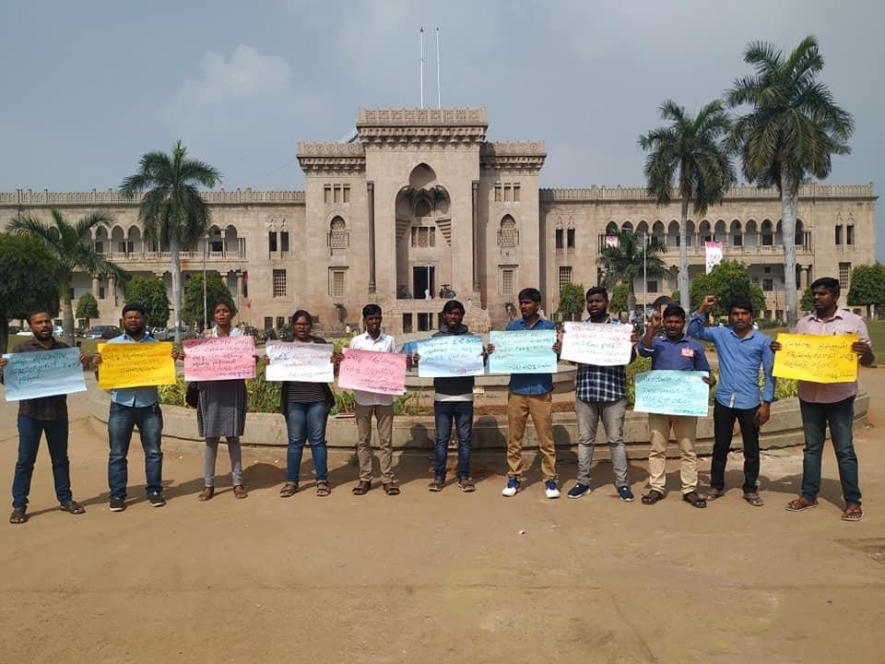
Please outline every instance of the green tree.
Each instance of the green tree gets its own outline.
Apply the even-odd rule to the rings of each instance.
[[[120,188],[120,193],[131,199],[141,192],[145,192],[140,204],[139,217],[143,225],[145,240],[156,245],[169,245],[172,263],[172,293],[175,321],[175,342],[180,343],[180,324],[182,316],[182,300],[180,251],[192,249],[206,233],[210,223],[211,215],[209,207],[201,195],[199,187],[212,189],[222,177],[215,168],[201,161],[188,158],[186,149],[179,140],[170,153],[156,152],[145,153],[140,162],[138,172],[124,179]]]
[[[144,305],[148,327],[165,327],[169,318],[169,301],[165,286],[160,278],[155,276],[135,277],[130,281],[125,290],[126,303],[135,302]]]
[[[800,302],[799,306],[801,311],[806,312],[810,312],[814,310],[812,294],[812,290],[810,286],[808,286],[803,293]]]
[[[670,100],[666,100],[660,108],[660,117],[670,125],[652,130],[638,139],[639,146],[648,152],[644,171],[649,195],[654,196],[660,206],[669,204],[673,195],[674,180],[681,203],[679,285],[682,306],[687,310],[689,306],[689,283],[686,234],[689,207],[692,203],[696,214],[705,215],[710,205],[722,202],[725,192],[735,180],[735,171],[724,142],[731,128],[731,121],[720,100],[711,101],[694,116]]]
[[[62,300],[62,318],[65,338],[70,345],[74,345],[74,318],[72,304],[72,282],[74,272],[78,271],[93,275],[112,276],[122,282],[129,276],[125,271],[107,260],[95,248],[91,240],[91,231],[95,226],[111,224],[113,218],[105,212],[94,212],[82,218],[73,224],[67,221],[57,209],[51,209],[52,224],[45,224],[34,216],[26,215],[15,218],[9,225],[10,230],[19,234],[31,236],[43,242],[55,259],[57,266],[55,273],[59,281],[59,290]]]
[[[585,309],[585,290],[582,284],[565,283],[560,289],[558,312],[569,317],[569,320],[580,319],[581,315]]]
[[[878,262],[871,265],[859,265],[852,270],[849,291],[847,297],[848,305],[853,306],[866,305],[868,318],[872,318],[872,309],[874,305],[882,305],[885,301],[885,266]]]
[[[604,281],[607,288],[611,290],[618,284],[626,284],[628,288],[628,309],[633,310],[635,305],[634,280],[643,278],[643,264],[647,267],[648,277],[663,277],[668,271],[659,255],[665,252],[666,248],[656,236],[647,236],[647,248],[643,247],[642,235],[628,231],[621,231],[616,234],[617,246],[604,246],[597,262],[604,267],[606,272]]]
[[[204,320],[203,305],[204,300],[203,289],[203,274],[196,273],[191,275],[187,282],[182,313],[182,318],[186,323],[201,326]],[[213,318],[212,314],[214,305],[220,302],[226,303],[235,317],[237,313],[237,308],[230,290],[216,271],[207,271],[206,276],[206,300],[208,308],[208,312],[205,320],[211,327]]]
[[[0,349],[5,353],[8,346],[8,326],[10,320],[25,318],[27,314],[36,309],[45,309],[53,316],[57,315],[59,304],[57,265],[53,256],[43,242],[33,237],[0,233]]]
[[[87,292],[79,298],[75,315],[77,319],[86,319],[86,326],[88,329],[90,319],[98,318],[100,314],[99,313],[98,304],[95,298],[91,293]]]
[[[737,120],[729,145],[741,153],[744,177],[762,187],[776,186],[781,196],[787,323],[791,328],[797,321],[796,256],[795,241],[799,186],[806,177],[826,178],[831,172],[833,154],[849,154],[847,142],[854,130],[853,116],[835,104],[830,90],[817,79],[825,63],[816,39],[809,35],[787,57],[774,45],[764,42],[752,42],[745,51],[744,61],[754,67],[755,74],[737,80],[725,97],[731,107],[750,105],[750,112]]]
[[[759,285],[751,282],[746,265],[738,261],[723,260],[707,274],[703,274],[693,279],[691,287],[691,310],[696,311],[705,296],[712,295],[717,298],[717,304],[709,310],[714,318],[728,314],[727,308],[733,299],[742,298],[749,298],[756,313],[764,312],[766,305],[765,295]]]
[[[619,283],[611,291],[609,308],[611,312],[620,313],[628,310],[628,298],[631,291],[627,283]]]

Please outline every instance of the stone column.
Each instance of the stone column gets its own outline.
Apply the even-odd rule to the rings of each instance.
[[[369,262],[369,282],[368,287],[370,295],[376,293],[376,274],[375,251],[375,227],[374,210],[375,206],[374,187],[374,182],[367,182],[368,214],[368,240]]]
[[[472,184],[472,287],[474,292],[478,293],[480,289],[477,267],[478,260],[477,257],[478,246],[477,235],[477,217],[478,191],[479,181],[473,181]]]
[[[244,276],[242,271],[236,271],[236,291],[238,303],[243,297],[244,295]]]
[[[100,279],[96,276],[92,276],[92,294],[95,299],[99,301],[100,289]]]
[[[108,299],[110,299],[112,304],[116,307],[116,280],[114,276],[108,276],[108,290],[106,294]]]

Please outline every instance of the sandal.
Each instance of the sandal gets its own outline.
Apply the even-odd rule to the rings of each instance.
[[[26,514],[26,507],[19,507],[14,509],[8,521],[12,524],[23,524],[27,522],[28,518]]]
[[[803,497],[800,497],[789,502],[785,507],[786,511],[798,512],[813,508],[817,506],[817,500],[811,501]]]
[[[389,482],[382,485],[385,492],[388,496],[395,496],[400,494],[400,490],[393,482]]]
[[[319,497],[325,497],[331,494],[331,489],[328,481],[318,481],[316,485],[316,495]]]
[[[700,493],[699,496],[707,502],[713,501],[723,496],[725,492],[724,489],[720,489],[715,487],[710,487],[705,491]]]
[[[71,514],[76,515],[85,514],[85,509],[80,504],[73,500],[69,500],[60,504],[60,509]]]
[[[862,505],[854,504],[848,506],[842,513],[841,517],[843,521],[854,522],[858,522],[862,520],[864,516],[864,512],[861,506]]]
[[[212,499],[214,495],[214,487],[210,486],[205,486],[198,496],[198,501],[204,502]]]
[[[371,488],[371,481],[360,480],[357,485],[353,487],[352,492],[355,495],[365,495]]]
[[[695,491],[691,491],[691,492],[684,494],[682,500],[688,503],[692,506],[698,508],[707,508],[707,501],[703,498]]]
[[[284,498],[288,498],[294,495],[298,490],[298,483],[286,483],[282,488],[279,493],[280,497]]]
[[[233,493],[237,499],[244,499],[248,497],[248,493],[243,485],[239,484],[233,486]],[[297,484],[296,489],[297,491]]]
[[[469,478],[463,478],[459,480],[458,485],[461,491],[469,493],[470,492],[474,492],[476,488],[474,482]]]
[[[646,494],[641,497],[642,504],[649,505],[654,505],[665,497],[663,493],[655,489],[652,489]]]
[[[764,505],[763,499],[755,492],[745,492],[743,495],[743,499],[751,505],[755,507],[760,507]]]
[[[428,486],[428,490],[431,492],[439,492],[443,490],[445,480],[441,478],[435,477],[432,482]]]

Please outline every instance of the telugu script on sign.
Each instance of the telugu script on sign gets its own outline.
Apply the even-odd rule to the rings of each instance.
[[[340,366],[338,386],[344,389],[353,389],[389,395],[402,395],[405,391],[406,356],[398,353],[391,353],[344,349],[344,358]]]
[[[86,390],[82,366],[79,360],[80,349],[76,348],[68,348],[42,352],[14,353],[2,356],[10,360],[4,369],[5,397],[7,401],[15,401],[69,394]]]
[[[698,416],[703,417],[708,414],[709,386],[702,380],[709,375],[705,372],[698,372],[667,370],[655,370],[635,375],[635,400],[634,411],[639,412],[683,416]]]
[[[102,362],[99,368],[99,385],[102,390],[175,384],[176,380],[174,361],[172,357],[172,344],[168,342],[140,343],[99,344],[98,351],[102,357]]]
[[[490,341],[494,346],[494,352],[489,355],[489,374],[540,374],[557,373],[557,357],[552,347],[556,340],[556,330],[519,330],[515,331],[490,331]]]
[[[186,340],[182,343],[185,350],[184,371],[186,381],[201,381],[251,379],[255,377],[254,339],[250,336],[228,336]]]
[[[776,353],[773,371],[773,376],[819,383],[837,383],[854,382],[857,378],[858,355],[851,350],[851,345],[860,339],[854,334],[832,335],[786,334],[780,333],[776,339],[781,345],[781,350]]]
[[[562,358],[569,361],[600,366],[621,366],[630,364],[633,346],[631,339],[633,329],[631,325],[565,322],[562,346]]]
[[[334,366],[331,361],[331,357],[334,351],[334,346],[330,344],[319,344],[273,341],[267,343],[266,350],[270,363],[266,368],[265,373],[266,379],[270,381],[293,381],[317,383],[331,383],[334,379]]]
[[[419,364],[419,377],[426,378],[471,376],[482,375],[484,371],[483,356],[483,347],[481,338],[473,335],[465,334],[461,335],[448,335],[436,337],[418,342]]]

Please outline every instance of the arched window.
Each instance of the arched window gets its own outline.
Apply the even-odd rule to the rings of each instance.
[[[803,223],[801,219],[797,219],[795,229],[795,245],[800,247],[804,245],[804,227]]]
[[[761,230],[762,240],[762,246],[773,246],[773,233],[772,224],[770,220],[766,219],[762,222]]]
[[[505,214],[500,223],[500,227],[498,235],[498,246],[504,248],[512,248],[517,246],[519,241],[518,234],[516,227],[516,223],[512,216]]]
[[[348,247],[348,234],[346,230],[346,222],[339,216],[335,216],[330,223],[329,240],[329,245],[331,249],[343,249]]]
[[[618,231],[618,225],[613,221],[611,221],[607,224],[605,234],[608,236],[612,236],[617,235]]]
[[[555,249],[564,249],[564,231],[561,226],[557,226],[555,230]]]

